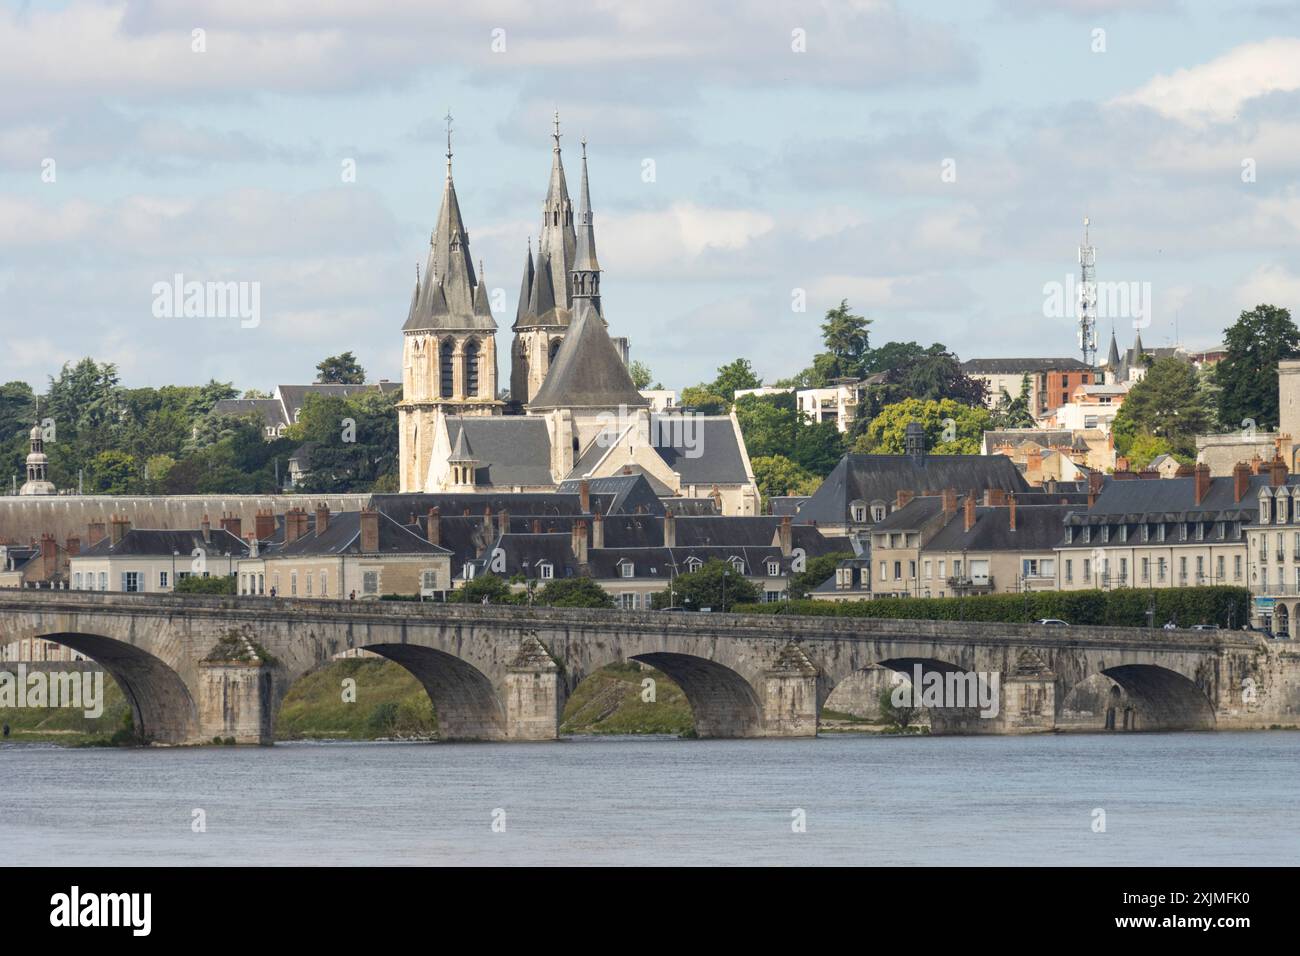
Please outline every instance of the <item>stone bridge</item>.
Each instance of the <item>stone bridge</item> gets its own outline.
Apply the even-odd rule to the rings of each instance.
[[[166,744],[202,743],[220,737],[250,743],[271,743],[278,709],[292,683],[350,649],[365,649],[401,664],[426,687],[446,739],[528,740],[555,739],[566,699],[582,680],[606,665],[633,659],[660,669],[680,685],[690,704],[701,737],[814,736],[822,706],[838,683],[865,668],[884,667],[910,675],[999,674],[996,716],[951,706],[931,711],[934,732],[1013,733],[1054,730],[1069,689],[1102,673],[1125,690],[1127,728],[1147,730],[1294,725],[1300,722],[1297,653],[1247,632],[1078,627],[774,615],[704,614],[209,596],[0,590],[0,642],[41,638],[71,647],[101,664],[127,693],[142,740]]]

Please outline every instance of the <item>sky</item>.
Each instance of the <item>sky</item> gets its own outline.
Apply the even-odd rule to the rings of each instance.
[[[115,363],[126,386],[232,381],[239,390],[311,381],[321,358],[351,349],[373,379],[400,379],[401,335],[418,262],[424,261],[444,182],[446,114],[452,118],[455,182],[471,245],[497,306],[502,384],[527,241],[538,234],[557,109],[568,176],[576,198],[579,141],[586,137],[604,309],[611,328],[669,389],[711,379],[718,366],[745,356],[767,382],[798,372],[820,348],[820,321],[841,299],[870,320],[872,341],[942,342],[963,357],[1078,356],[1074,316],[1050,305],[1049,290],[1077,274],[1083,216],[1089,217],[1099,282],[1127,283],[1150,307],[1100,322],[1103,355],[1112,329],[1125,348],[1139,325],[1145,346],[1212,347],[1240,311],[1263,301],[1300,310],[1300,3],[1084,0],[729,2],[659,0],[655,3],[208,0],[137,2],[65,2],[0,4],[0,377],[42,388],[64,363],[88,356]],[[256,320],[231,308],[169,315],[158,289],[176,278],[257,290]]]

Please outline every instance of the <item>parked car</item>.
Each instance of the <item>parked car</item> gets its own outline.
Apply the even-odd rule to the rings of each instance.
[[[1037,620],[1035,623],[1040,625],[1055,626],[1069,626],[1068,622],[1060,619],[1045,618]]]

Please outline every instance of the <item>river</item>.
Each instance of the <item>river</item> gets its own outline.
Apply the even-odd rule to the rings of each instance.
[[[297,864],[846,864],[1295,865],[1300,858],[1300,732],[1261,732],[902,738],[826,735],[814,740],[680,740],[672,738],[587,737],[546,744],[288,743],[269,748],[77,749],[35,744],[0,744],[5,797],[0,833],[6,865]]]

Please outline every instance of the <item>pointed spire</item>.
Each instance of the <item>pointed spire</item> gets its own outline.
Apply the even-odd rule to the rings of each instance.
[[[1118,368],[1120,364],[1120,359],[1116,340],[1113,328],[1112,331],[1106,367],[1113,370]]]
[[[599,313],[600,309],[599,282],[600,268],[596,254],[593,219],[590,196],[585,138],[582,142],[582,167],[575,254],[573,269],[572,284],[574,298],[590,299]]]
[[[532,299],[535,273],[533,262],[531,246],[531,237],[529,237],[524,270],[519,296],[516,318],[514,325],[515,330],[528,325],[533,316],[529,309],[530,301]]]
[[[575,306],[574,317],[543,384],[529,404],[530,409],[576,408],[618,409],[621,405],[631,408],[648,406],[648,402],[637,390],[617,348],[608,334],[604,321],[588,300],[579,298]]]
[[[543,227],[539,237],[538,257],[539,269],[543,256],[547,257],[551,274],[550,283],[554,296],[554,304],[567,311],[571,306],[571,273],[576,244],[572,204],[568,191],[562,160],[558,113],[557,109],[554,120],[552,168],[543,210]],[[567,324],[567,317],[562,317],[559,324]],[[540,319],[545,312],[539,311],[535,313]]]
[[[460,425],[452,453],[448,460],[450,462],[471,462],[475,461],[463,426]]]

